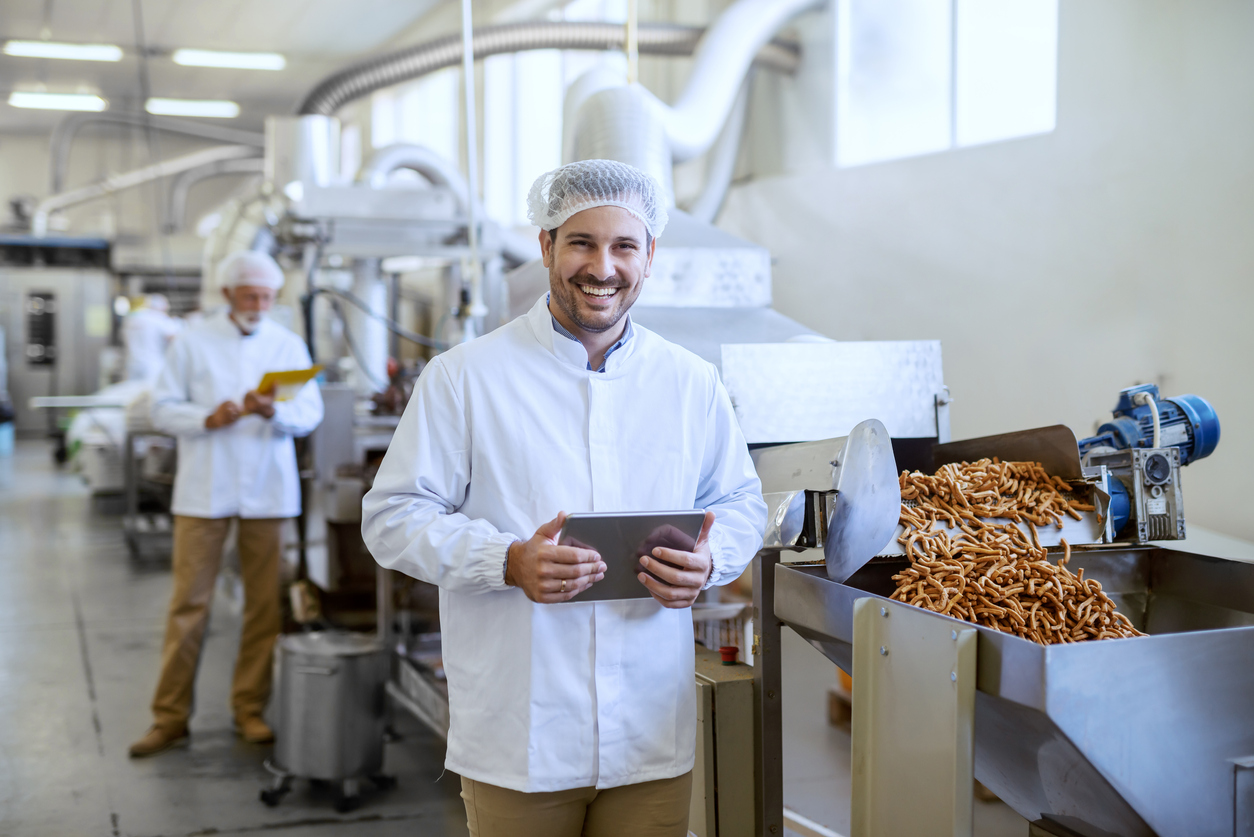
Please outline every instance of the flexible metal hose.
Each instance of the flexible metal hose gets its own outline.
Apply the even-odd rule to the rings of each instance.
[[[298,115],[331,115],[346,104],[384,88],[459,64],[464,53],[460,34],[452,34],[352,65],[324,79],[306,97],[298,108]],[[472,49],[476,60],[499,54],[531,50],[556,49],[603,51],[621,50],[625,42],[625,27],[619,24],[588,22],[527,22],[484,27],[474,32]],[[663,24],[646,24],[639,28],[639,52],[643,54],[681,56],[692,55],[706,28]],[[776,40],[768,43],[756,54],[761,65],[789,73],[798,67],[799,51],[795,45]]]

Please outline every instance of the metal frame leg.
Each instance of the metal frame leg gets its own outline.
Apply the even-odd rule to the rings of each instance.
[[[755,816],[755,833],[762,837],[783,837],[783,828],[781,652],[781,624],[774,612],[775,568],[780,562],[779,551],[764,550],[755,557],[753,564],[754,643],[753,651],[754,667],[755,740],[758,763],[755,772],[756,795]]]

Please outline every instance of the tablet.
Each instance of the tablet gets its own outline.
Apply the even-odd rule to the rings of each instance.
[[[651,598],[649,591],[638,579],[640,557],[651,555],[654,548],[662,547],[692,552],[706,513],[702,510],[611,513],[576,513],[568,516],[559,535],[558,544],[597,550],[607,567],[605,577],[570,600],[574,602]]]

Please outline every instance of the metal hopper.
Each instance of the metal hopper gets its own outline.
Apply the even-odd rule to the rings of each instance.
[[[1100,581],[1119,607],[1148,637],[1045,646],[949,617],[934,616],[958,628],[977,629],[974,775],[1043,833],[1063,835],[1225,835],[1254,833],[1254,760],[1254,660],[1254,566],[1174,549],[1098,542],[1073,550],[1071,566]],[[760,624],[787,624],[853,676],[854,609],[859,598],[888,599],[896,587],[891,577],[908,563],[899,555],[878,556],[841,583],[830,579],[827,567],[778,563],[780,552],[763,552]],[[1007,459],[1063,460],[1051,463],[1069,476],[1080,475],[1078,456],[1054,428],[936,447],[937,462],[995,454]],[[1109,538],[1100,510],[1078,527],[1100,541]],[[771,739],[768,717],[763,726],[764,742]]]

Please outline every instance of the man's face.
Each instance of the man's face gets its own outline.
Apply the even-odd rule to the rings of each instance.
[[[560,226],[555,245],[545,230],[540,233],[543,261],[549,271],[551,299],[568,323],[586,332],[599,333],[613,328],[627,312],[640,293],[644,280],[650,273],[655,242],[646,243],[646,228],[642,221],[621,207],[604,206],[591,208],[575,214]]]
[[[232,319],[247,333],[254,331],[272,307],[276,296],[276,291],[268,287],[247,285],[240,285],[233,288],[224,288],[223,293],[230,305]]]

